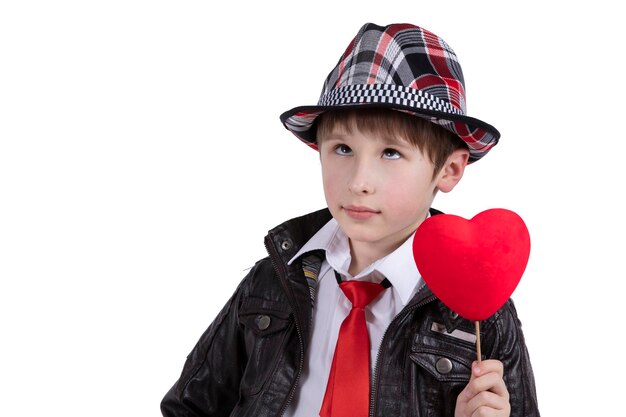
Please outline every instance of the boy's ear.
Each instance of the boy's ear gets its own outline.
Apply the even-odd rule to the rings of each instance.
[[[438,178],[436,183],[437,189],[445,193],[450,192],[462,178],[465,168],[468,163],[469,155],[469,150],[461,148],[452,152],[448,157],[438,175]]]

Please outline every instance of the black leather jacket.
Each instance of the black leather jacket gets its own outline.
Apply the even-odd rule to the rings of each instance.
[[[301,261],[286,265],[297,252],[331,217],[326,209],[291,220],[270,231],[264,240],[270,257],[260,261],[253,267],[189,355],[180,378],[165,396],[161,404],[162,414],[167,417],[200,416],[266,417],[282,416],[294,395],[303,366],[305,350],[309,348],[312,308],[310,288],[303,274]],[[383,338],[379,352],[372,387],[371,416],[453,416],[457,396],[469,380],[471,364],[476,355],[473,340],[474,326],[445,307],[427,287],[423,285],[413,299],[391,323]],[[481,340],[483,357],[502,360],[505,370],[504,379],[510,394],[511,416],[539,416],[532,370],[520,325],[513,303],[509,300],[495,315],[481,323]]]

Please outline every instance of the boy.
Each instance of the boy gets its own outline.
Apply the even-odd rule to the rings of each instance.
[[[450,192],[461,179],[466,165],[483,157],[498,141],[499,131],[482,121],[466,116],[463,77],[456,56],[446,43],[431,32],[409,24],[395,24],[384,27],[365,24],[328,77],[318,105],[294,108],[280,117],[289,130],[320,153],[324,189],[328,208],[287,222],[271,230],[265,240],[269,256],[256,264],[190,354],[179,380],[166,395],[161,406],[164,416],[314,416],[330,417],[401,416],[538,416],[533,375],[520,326],[511,300],[482,325],[483,362],[474,364],[474,326],[443,305],[424,284],[412,258],[412,236],[423,220],[439,212],[429,209],[437,191]]]

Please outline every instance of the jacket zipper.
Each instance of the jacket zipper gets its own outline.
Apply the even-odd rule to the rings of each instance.
[[[288,397],[281,410],[279,415],[283,417],[295,394],[295,390],[297,386],[303,369],[304,357],[304,349],[303,336],[297,319],[294,320],[300,346],[300,359],[295,381],[290,390]],[[269,246],[267,239],[264,243],[270,258],[271,263],[275,271],[280,278],[286,276],[286,272],[281,268],[279,269],[278,263],[274,260],[277,255],[274,249]],[[286,289],[290,294],[293,299],[294,296],[292,291],[288,285],[285,285]],[[284,273],[280,274],[282,270]]]
[[[385,339],[390,328],[394,323],[400,319],[400,314],[394,318],[385,331],[381,340],[381,344],[376,356],[376,361],[372,381],[373,381],[370,394],[370,404],[369,417],[374,417],[376,397],[378,389],[378,376],[380,368],[381,354],[381,350],[385,348]],[[403,318],[414,310],[427,304],[435,300],[436,296],[433,295],[415,304],[410,306],[401,313]],[[422,285],[417,292],[418,293],[424,289],[426,285]]]

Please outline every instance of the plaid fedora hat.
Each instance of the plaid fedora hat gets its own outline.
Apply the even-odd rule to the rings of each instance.
[[[280,118],[284,126],[312,148],[317,149],[315,119],[325,111],[369,107],[379,107],[390,108],[423,118],[437,124],[459,136],[468,145],[470,152],[469,162],[474,162],[481,158],[498,142],[500,134],[496,128],[480,120],[466,116],[465,90],[463,74],[456,55],[445,41],[429,31],[411,24],[393,24],[383,27],[367,22],[349,45],[336,66],[327,77],[317,105],[296,107],[282,114]]]

